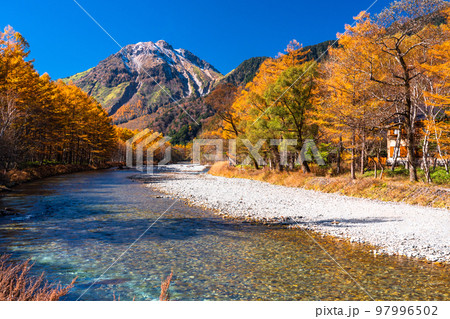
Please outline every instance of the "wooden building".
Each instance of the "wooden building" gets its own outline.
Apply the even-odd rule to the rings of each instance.
[[[394,121],[390,126],[387,133],[387,163],[392,164],[397,151],[397,163],[403,164],[407,164],[407,156],[408,152],[407,147],[407,139],[406,130],[402,128],[400,123],[396,125]],[[417,164],[421,162],[423,154],[421,148],[421,142],[423,137],[421,135],[421,131],[423,127],[423,123],[426,118],[426,115],[419,111],[415,125],[415,138],[417,142],[416,144],[415,157],[417,161]],[[447,116],[443,110],[439,108],[433,108],[430,112],[435,112],[435,119],[439,121],[446,120]],[[398,148],[396,146],[398,142]]]

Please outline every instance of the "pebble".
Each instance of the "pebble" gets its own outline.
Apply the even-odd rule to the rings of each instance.
[[[450,262],[450,211],[446,210],[405,204],[350,197],[338,194],[331,194],[297,188],[280,186],[258,181],[236,178],[218,177],[206,174],[189,174],[184,171],[177,174],[177,178],[160,178],[157,183],[147,184],[152,188],[177,198],[188,199],[190,204],[211,209],[223,217],[272,224],[284,224],[290,227],[306,227],[325,234],[346,238],[353,242],[368,243],[377,246],[377,254],[386,253],[394,255],[404,255],[427,259],[434,262]]]

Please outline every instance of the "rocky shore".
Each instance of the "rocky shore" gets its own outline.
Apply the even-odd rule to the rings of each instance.
[[[367,243],[379,247],[378,253],[395,254],[418,258],[424,258],[433,262],[450,262],[450,211],[443,209],[438,209],[405,204],[355,198],[336,194],[328,194],[315,191],[274,185],[262,182],[244,179],[218,177],[205,174],[191,174],[184,172],[177,173],[172,171],[149,176],[147,186],[175,197],[187,200],[192,204],[214,210],[221,215],[235,218],[267,223],[278,223],[289,224],[289,227],[305,227],[323,233],[347,239],[353,242]]]
[[[0,171],[0,193],[11,191],[10,187],[13,187],[28,182],[44,178],[58,175],[75,173],[85,171],[101,169],[105,169],[113,167],[119,167],[122,163],[108,163],[96,166],[76,164],[67,164],[45,165],[39,166],[32,168],[26,168],[21,170],[17,169],[6,171]]]

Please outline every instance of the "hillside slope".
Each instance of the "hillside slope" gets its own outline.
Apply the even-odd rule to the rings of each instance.
[[[266,57],[254,57],[244,61],[237,67],[226,75],[220,80],[220,83],[228,83],[232,84],[236,86],[245,86],[248,82],[252,81],[262,63],[268,58]]]
[[[142,115],[155,112],[159,107],[184,98],[202,96],[209,93],[214,86],[223,76],[210,64],[184,49],[175,49],[165,41],[161,40],[155,43],[151,42],[141,42],[136,44],[128,45],[118,52],[108,57],[93,68],[64,79],[65,82],[73,81],[76,85],[99,101],[116,123],[125,122]]]
[[[184,143],[192,139],[200,131],[203,122],[213,115],[214,111],[205,104],[203,97],[209,94],[218,84],[228,83],[238,86],[244,86],[253,79],[261,65],[268,57],[256,57],[245,60],[227,75],[223,76],[210,64],[184,49],[175,49],[166,42],[161,40],[155,43],[149,42],[126,46],[124,49],[102,61],[95,67],[65,79],[66,83],[71,80],[78,86],[96,98],[108,112],[114,123],[122,127],[141,130],[148,127],[173,137],[175,143]],[[307,56],[307,60],[323,60],[327,55],[328,47],[336,42],[331,40],[303,48],[310,51]]]

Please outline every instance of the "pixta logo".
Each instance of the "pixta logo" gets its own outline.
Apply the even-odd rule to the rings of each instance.
[[[269,148],[275,147],[278,151],[280,165],[285,166],[289,165],[288,158],[290,156],[292,164],[292,153],[296,156],[294,159],[296,164],[315,161],[318,165],[326,165],[316,145],[312,139],[305,140],[301,149],[298,146],[298,141],[295,139],[259,139],[256,143],[246,139],[239,140],[241,146],[239,152],[241,161],[238,164],[237,157],[237,139],[231,139],[227,140],[219,139],[194,139],[192,146],[192,152],[191,157],[194,164],[199,164],[206,163],[210,164],[228,159],[234,165],[240,164],[247,165],[251,164],[255,162],[260,166],[268,165],[261,154],[264,154],[264,147]],[[126,143],[126,165],[131,168],[135,168],[140,171],[145,171],[151,175],[154,171],[154,166],[164,165],[171,162],[172,149],[170,143],[170,137],[164,137],[159,133],[146,129],[129,139]],[[225,153],[224,144],[227,144],[227,149]],[[157,161],[155,155],[158,150]]]
[[[226,153],[224,153],[224,140],[220,139],[197,139],[193,141],[192,154],[193,163],[198,164],[202,164],[202,159],[209,163],[220,161],[224,160],[224,154],[227,154],[228,158],[237,158],[236,143],[238,142],[234,139],[227,140],[228,144],[228,149]],[[248,165],[252,163],[252,158],[261,166],[267,165],[264,159],[261,155],[261,150],[265,144],[266,145],[274,146],[279,150],[280,158],[280,164],[284,166],[288,165],[288,159],[289,147],[293,147],[297,148],[298,142],[296,139],[259,139],[254,145],[249,139],[242,139],[240,141],[246,149],[243,153],[248,154],[241,163],[243,165]],[[318,165],[326,165],[313,139],[306,139],[302,145],[302,147],[295,161],[296,164],[315,161]],[[214,148],[207,154],[203,154],[203,157],[201,151],[202,147]],[[234,164],[238,164],[236,161]]]
[[[126,141],[126,167],[135,168],[140,171],[147,171],[148,175],[153,173],[155,159],[154,155],[157,150],[164,148],[164,157],[158,161],[157,165],[163,165],[168,164],[171,160],[171,147],[169,143],[171,137],[162,137],[160,133],[156,133],[148,129],[145,129]],[[146,152],[146,165],[144,165],[144,149]],[[134,160],[134,155],[136,156],[135,161]]]

